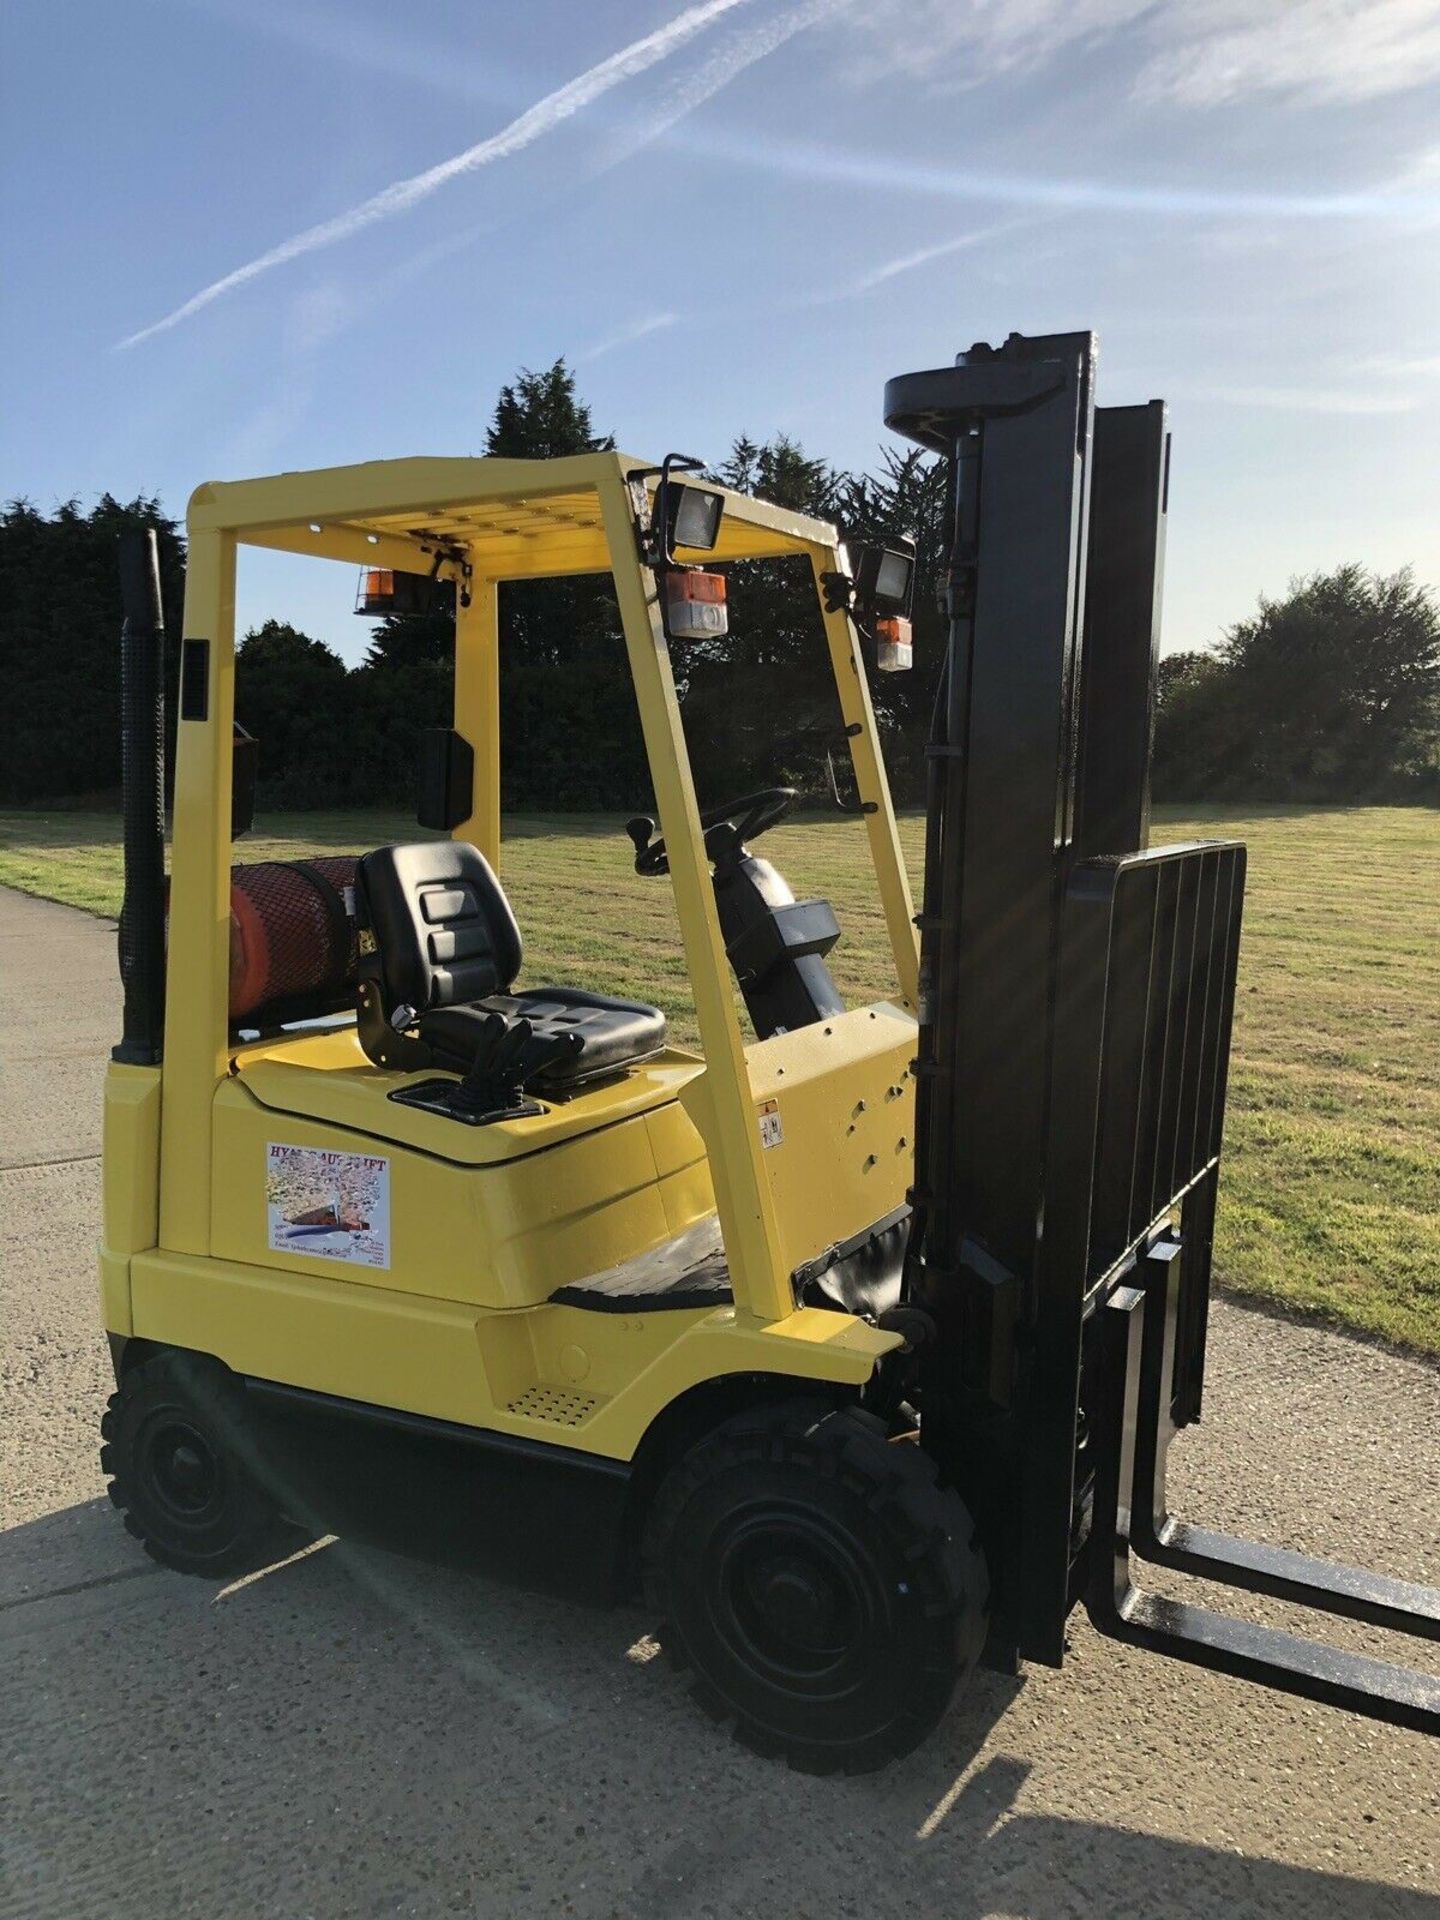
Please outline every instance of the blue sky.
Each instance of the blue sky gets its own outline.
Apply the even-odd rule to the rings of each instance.
[[[786,431],[841,464],[875,459],[884,379],[988,337],[1091,326],[1101,335],[1102,401],[1168,398],[1175,432],[1166,645],[1202,645],[1294,574],[1350,558],[1440,581],[1440,0],[587,0],[412,0],[404,7],[351,0],[9,0],[0,37],[5,273],[0,338],[8,389],[0,431],[0,491],[39,503],[156,490],[176,514],[199,481],[376,457],[479,451],[497,387],[519,367],[569,356],[600,427],[641,455],[676,447],[718,459],[736,434]],[[241,561],[241,623],[288,616],[355,658],[368,638],[341,570],[253,555]]]

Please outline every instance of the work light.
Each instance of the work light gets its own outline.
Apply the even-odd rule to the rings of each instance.
[[[899,535],[891,546],[863,545],[856,550],[855,585],[856,597],[861,605],[908,615],[915,567],[915,541]]]
[[[671,481],[667,489],[669,525],[667,529],[669,549],[686,548],[698,551],[710,551],[716,546],[724,508],[723,495],[703,487]]]

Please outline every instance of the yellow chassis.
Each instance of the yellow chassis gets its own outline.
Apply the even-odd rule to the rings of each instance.
[[[716,560],[803,554],[811,566],[895,967],[894,1000],[747,1046],[737,1018],[653,575],[637,553],[638,461],[603,453],[542,462],[418,458],[201,487],[191,499],[184,638],[208,641],[204,717],[179,720],[163,1066],[111,1065],[106,1088],[102,1288],[106,1328],[117,1337],[213,1353],[243,1375],[629,1461],[657,1415],[692,1389],[733,1374],[862,1386],[896,1338],[846,1314],[795,1306],[794,1271],[899,1206],[911,1177],[917,952],[911,900],[856,635],[847,613],[825,611],[819,576],[846,564],[833,527],[729,493]],[[613,574],[702,1041],[702,1057],[677,1053],[534,1117],[474,1130],[386,1098],[407,1076],[371,1067],[350,1028],[237,1045],[228,1030],[235,567],[242,544],[425,573],[435,564],[466,588],[457,617],[455,723],[476,756],[471,815],[453,830],[501,866],[497,590],[501,581],[607,571]],[[394,1243],[384,1272],[269,1248],[264,1229],[265,1151],[269,1142],[386,1157]],[[717,1212],[735,1301],[724,1309],[605,1314],[550,1302],[551,1291],[662,1244]]]

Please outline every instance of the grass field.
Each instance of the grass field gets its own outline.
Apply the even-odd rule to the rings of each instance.
[[[1161,815],[1156,840],[1232,833],[1250,843],[1250,871],[1217,1260],[1223,1283],[1431,1353],[1440,1353],[1440,813],[1423,809],[1274,809]],[[664,1006],[681,1041],[695,1036],[668,886],[633,874],[631,848],[614,819],[546,817],[509,820],[505,878],[530,954],[529,975],[641,996]],[[891,990],[884,935],[855,821],[810,817],[778,828],[767,847],[798,892],[829,896],[845,932],[832,964],[846,995],[873,999]],[[0,882],[108,914],[117,911],[122,885],[118,820],[92,813],[0,813]],[[418,836],[399,814],[271,816],[244,843],[246,859],[351,850]],[[919,872],[921,821],[901,823],[913,874]]]

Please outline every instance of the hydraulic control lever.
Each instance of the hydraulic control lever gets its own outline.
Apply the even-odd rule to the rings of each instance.
[[[636,856],[635,869],[637,873],[647,874],[668,871],[668,864],[653,865],[646,858],[651,853],[652,839],[656,831],[657,823],[652,816],[637,815],[626,821],[625,830],[635,848]]]
[[[574,1057],[584,1045],[580,1035],[574,1031],[548,1036],[537,1036],[529,1019],[508,1020],[500,1011],[486,1013],[479,1046],[465,1075],[450,1097],[451,1110],[467,1118],[539,1112],[538,1106],[525,1098],[524,1088],[527,1081],[561,1059]]]

